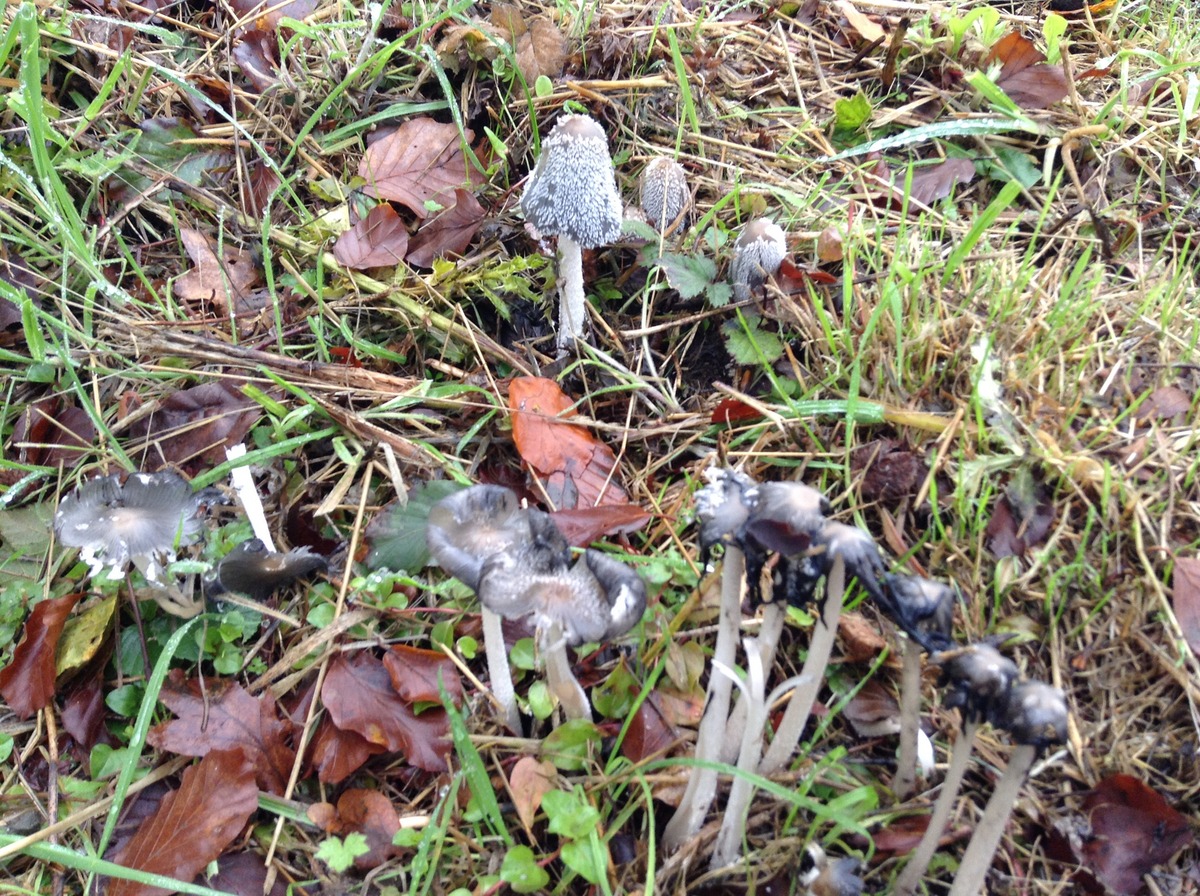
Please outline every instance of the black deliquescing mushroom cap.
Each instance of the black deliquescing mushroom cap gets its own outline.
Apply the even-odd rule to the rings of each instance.
[[[614,242],[620,235],[623,207],[616,183],[613,165],[604,131],[596,121],[587,115],[574,114],[561,117],[542,144],[541,152],[521,199],[521,207],[526,220],[544,236],[566,236],[586,249]]]
[[[950,708],[961,708],[968,719],[978,723],[993,714],[994,704],[1010,690],[1019,673],[1016,665],[991,644],[980,642],[938,655],[934,658],[941,666],[940,684],[948,688],[943,702]]]
[[[678,162],[666,157],[656,157],[647,164],[640,177],[640,204],[649,224],[659,231],[665,231],[678,220],[681,226],[686,226],[687,211],[691,203],[691,196],[688,188],[686,172]]]
[[[328,569],[327,559],[305,547],[283,552],[269,551],[261,539],[252,538],[235,546],[218,564],[211,577],[205,581],[205,596],[211,598],[230,592],[245,595],[259,601],[265,600],[279,589],[302,577]]]
[[[122,483],[119,474],[94,479],[82,485],[61,501],[55,516],[55,529],[60,542],[67,546],[81,548],[83,557],[94,568],[111,567],[117,572],[121,572],[132,558],[169,554],[177,548],[195,543],[203,533],[206,507],[223,500],[219,491],[210,488],[195,492],[186,480],[174,472],[165,471],[152,474],[133,473]]]
[[[815,489],[798,482],[771,482],[758,485],[752,497],[753,507],[745,526],[745,533],[764,549],[787,556],[798,555],[812,546],[816,534],[826,522],[825,517],[831,509],[827,498]]]
[[[697,491],[694,498],[699,530],[699,539],[702,563],[706,563],[708,553],[714,545],[737,543],[741,540],[745,524],[754,505],[757,486],[751,478],[742,472],[729,468],[710,468],[704,473],[709,483]]]
[[[989,719],[994,726],[1006,730],[1017,743],[1036,747],[1040,751],[1051,745],[1065,742],[1067,735],[1067,724],[1068,712],[1065,696],[1061,690],[1043,682],[1032,680],[1015,683],[993,702]]]
[[[767,278],[778,271],[787,252],[786,235],[778,225],[766,218],[758,218],[747,223],[735,243],[735,253],[730,270],[730,278],[740,295],[762,286]]]
[[[475,485],[457,492],[441,500],[431,508],[428,519],[427,544],[438,565],[476,591],[484,562],[491,555],[531,540],[530,515],[522,509],[515,493],[505,487],[492,485]]]
[[[957,598],[955,589],[947,584],[919,576],[886,574],[884,578],[882,608],[898,627],[930,654],[947,649],[953,644],[952,633],[954,609]]]

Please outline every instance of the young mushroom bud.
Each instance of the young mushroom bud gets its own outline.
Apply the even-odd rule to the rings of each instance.
[[[564,351],[585,333],[585,299],[583,283],[582,250],[614,242],[620,236],[623,208],[604,131],[596,121],[587,115],[573,114],[561,117],[542,144],[541,153],[521,198],[521,207],[528,223],[543,236],[558,237],[560,310],[558,345]]]
[[[730,271],[730,278],[733,284],[735,296],[739,301],[748,298],[753,291],[763,286],[767,279],[778,271],[787,252],[786,234],[778,225],[766,218],[756,218],[745,225],[735,244],[735,252]]]
[[[991,704],[991,720],[994,726],[1005,728],[1017,743],[1003,774],[996,786],[964,854],[949,896],[973,896],[982,892],[989,868],[1023,784],[1035,760],[1047,746],[1066,741],[1068,710],[1063,691],[1041,682],[1027,681],[1013,685]]]
[[[670,233],[678,227],[686,227],[692,197],[688,188],[686,172],[678,162],[665,156],[659,156],[651,160],[643,170],[640,179],[640,204],[649,224],[661,233]]]
[[[860,896],[863,890],[864,883],[858,874],[863,864],[857,859],[852,857],[846,857],[830,860],[820,845],[810,842],[801,854],[798,866],[797,881],[804,887],[806,896]]]

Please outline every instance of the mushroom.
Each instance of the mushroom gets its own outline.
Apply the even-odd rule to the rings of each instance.
[[[205,597],[216,598],[229,593],[243,594],[257,601],[266,600],[277,590],[300,578],[328,568],[327,559],[306,547],[280,552],[269,550],[260,538],[251,538],[233,547],[221,560],[205,583]]]
[[[639,182],[641,208],[651,226],[661,233],[670,233],[677,227],[686,226],[692,197],[688,188],[686,172],[678,162],[663,155],[652,159],[643,170]]]
[[[528,223],[543,236],[556,236],[558,240],[559,266],[560,318],[557,345],[563,352],[585,333],[585,300],[583,284],[582,248],[591,248],[615,241],[620,233],[623,209],[604,130],[588,115],[570,114],[561,117],[543,142],[541,152],[521,199],[521,207]]]
[[[778,225],[766,218],[756,218],[747,223],[735,243],[735,252],[730,271],[730,278],[733,284],[735,296],[739,301],[749,297],[752,291],[761,287],[769,277],[778,271],[787,252],[786,235]]]
[[[993,704],[1010,689],[1018,674],[1016,665],[989,643],[982,642],[935,656],[942,669],[941,682],[950,686],[944,701],[948,708],[961,708],[963,718],[961,731],[952,749],[950,763],[924,834],[905,867],[897,878],[893,890],[895,896],[910,896],[915,893],[936,851],[949,818],[966,771],[978,729],[991,713]]]
[[[931,652],[949,647],[955,601],[955,591],[948,585],[918,576],[888,575],[884,577],[884,610],[909,637],[902,641],[901,724],[897,772],[891,787],[898,802],[906,800],[915,788],[917,773],[917,745],[919,729],[921,679],[921,647]]]
[[[520,506],[517,496],[507,488],[491,485],[476,485],[455,493],[441,500],[431,508],[428,519],[427,542],[433,557],[442,568],[478,593],[484,565],[491,556],[530,542],[532,538],[529,515]],[[481,601],[485,651],[493,694],[503,710],[506,725],[514,732],[521,732],[520,720],[500,616],[487,604]]]
[[[883,572],[883,560],[870,534],[856,527],[826,520],[814,537],[819,568],[826,576],[826,594],[820,617],[814,629],[805,662],[796,687],[759,769],[760,774],[767,775],[780,769],[790,758],[799,742],[817,695],[832,651],[843,603],[847,573],[854,576],[873,599],[881,600],[879,577]]]
[[[858,874],[863,864],[857,858],[847,857],[830,860],[821,846],[815,843],[809,843],[801,854],[798,866],[797,880],[805,889],[806,896],[861,896],[864,884]]]
[[[994,726],[1006,729],[1017,745],[984,810],[961,861],[950,891],[950,896],[973,896],[983,891],[987,872],[1022,786],[1034,762],[1047,746],[1066,741],[1068,713],[1065,696],[1061,690],[1039,681],[1025,681],[1011,686],[992,704],[990,720]]]

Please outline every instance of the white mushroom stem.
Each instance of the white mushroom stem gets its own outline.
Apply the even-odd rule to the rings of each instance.
[[[800,683],[794,692],[759,769],[760,774],[769,775],[783,768],[791,758],[803,733],[823,680],[835,640],[845,592],[845,560],[839,555],[834,558],[826,579],[826,595],[820,619],[814,629],[805,663],[800,674]]]
[[[1023,744],[1016,747],[1003,774],[999,780],[967,847],[950,891],[950,896],[976,896],[983,891],[987,873],[1023,784],[1038,754],[1037,746]]]
[[[920,716],[921,668],[921,648],[909,638],[901,638],[903,655],[901,685],[900,720],[901,725],[897,771],[893,781],[892,789],[897,802],[905,802],[914,791],[917,777],[917,741]]]
[[[514,734],[520,734],[521,730],[520,716],[516,700],[507,651],[504,640],[501,617],[484,606],[481,606],[481,617],[490,684],[493,696],[502,709],[505,724]]]
[[[774,658],[787,614],[787,604],[782,599],[765,604],[759,636],[754,640],[763,670],[773,669]],[[738,746],[741,733],[746,730],[747,718],[746,700],[740,693],[728,720],[720,761],[733,763],[738,755]]]
[[[761,660],[761,646],[756,638],[746,638],[743,643],[747,659],[747,681],[743,684],[728,667],[714,665],[714,673],[722,674],[738,685],[742,698],[739,705],[747,707],[745,723],[741,733],[737,767],[740,774],[734,777],[727,801],[724,815],[712,856],[710,869],[717,870],[733,863],[741,851],[748,811],[754,788],[749,776],[755,772],[761,755],[766,714],[764,667]]]
[[[979,724],[968,719],[964,723],[959,737],[953,746],[949,765],[925,832],[902,872],[897,878],[893,890],[893,896],[911,896],[916,892],[937,849],[953,808],[968,766]]]
[[[575,341],[583,336],[586,313],[583,279],[582,249],[579,242],[564,234],[558,236],[558,249],[559,257],[558,280],[560,299],[557,345],[560,350],[569,349]]]
[[[591,719],[592,715],[589,701],[582,687],[571,669],[565,638],[560,624],[554,621],[547,626],[540,636],[548,688],[556,697],[566,719]]]
[[[741,599],[745,568],[745,558],[740,548],[731,545],[726,548],[722,571],[722,590],[717,637],[712,661],[714,670],[721,664],[730,669],[734,664],[741,613]],[[718,774],[715,769],[698,767],[693,770],[678,808],[664,830],[663,845],[669,852],[677,849],[698,832],[715,795]],[[707,705],[700,724],[694,755],[697,760],[711,762],[719,759],[726,732],[732,683],[729,678],[714,671],[709,680]]]

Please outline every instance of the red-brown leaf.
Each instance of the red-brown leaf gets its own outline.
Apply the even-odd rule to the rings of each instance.
[[[410,265],[428,268],[432,266],[435,259],[448,256],[461,256],[466,250],[483,223],[485,210],[472,193],[461,188],[454,191],[454,205],[444,210],[421,226],[411,241],[406,259]]]
[[[1200,656],[1200,559],[1192,557],[1182,557],[1175,560],[1172,587],[1172,602],[1174,612],[1189,646],[1195,655]]]
[[[556,524],[569,544],[576,547],[585,547],[605,536],[630,533],[640,530],[651,518],[649,513],[634,504],[608,504],[597,507],[583,507],[556,511],[551,514]]]
[[[152,472],[167,466],[180,466],[186,468],[208,468],[225,461],[225,447],[241,441],[259,418],[261,410],[257,404],[242,395],[238,384],[227,380],[205,383],[174,393],[161,402],[158,408],[129,427],[130,435],[146,442],[142,466],[145,471]]]
[[[1189,844],[1193,838],[1188,819],[1172,808],[1160,794],[1132,776],[1119,774],[1102,780],[1084,800],[1083,809],[1090,821],[1092,837],[1083,844],[1083,861],[1109,889],[1124,896],[1132,896],[1142,890],[1142,877],[1158,865],[1169,861],[1174,854]]]
[[[148,735],[147,741],[156,748],[187,756],[204,756],[213,751],[241,750],[252,760],[261,789],[282,795],[295,758],[294,750],[285,743],[292,729],[292,722],[280,718],[273,698],[268,691],[255,698],[235,682],[207,678],[203,692],[196,680],[187,681],[182,670],[172,670],[158,697],[179,718],[155,726]]]
[[[723,398],[712,411],[711,422],[721,424],[733,424],[761,419],[763,412],[738,399],[730,398]]]
[[[329,665],[321,695],[329,716],[339,728],[356,732],[371,743],[381,745],[391,752],[402,752],[409,763],[426,771],[443,772],[448,770],[445,757],[451,748],[448,741],[449,721],[443,709],[428,709],[418,715],[394,690],[389,673],[381,661],[365,650],[349,657],[341,653]]]
[[[355,269],[398,265],[404,258],[409,244],[407,229],[404,222],[389,203],[384,202],[372,209],[368,214],[340,236],[334,245],[332,252],[335,258],[344,266]]]
[[[384,746],[372,743],[357,733],[340,729],[330,718],[326,717],[319,726],[312,740],[310,752],[312,766],[317,770],[318,780],[326,784],[338,784],[356,771],[372,756],[387,752]]]
[[[1003,64],[995,83],[1020,107],[1029,110],[1045,108],[1067,96],[1070,88],[1063,67],[1046,64],[1045,57],[1032,42],[1017,32],[1011,32],[996,43],[982,62],[985,69],[995,62]]]
[[[623,755],[635,763],[664,752],[680,738],[680,732],[671,723],[664,713],[658,691],[652,691],[639,707],[630,722],[628,730],[621,746]]]
[[[510,383],[509,396],[514,442],[524,461],[533,472],[543,478],[547,496],[557,509],[629,503],[628,495],[615,478],[616,456],[583,426],[565,420],[574,415],[571,401],[552,380],[539,377],[516,377]]]
[[[119,865],[190,882],[236,838],[258,806],[258,792],[252,763],[242,750],[211,752],[197,764],[184,771],[179,789],[167,795],[159,805],[157,811],[140,826],[136,834],[112,859]],[[120,879],[112,879],[107,896],[157,896],[175,891]]]
[[[400,826],[400,819],[394,806],[383,794],[374,790],[354,788],[345,791],[339,799],[336,809],[328,804],[316,804],[310,809],[309,817],[328,833],[341,836],[347,833],[360,833],[366,838],[369,851],[355,858],[355,867],[361,871],[367,871],[381,864],[394,855],[396,850],[391,841]]]
[[[112,739],[104,724],[106,709],[102,681],[99,674],[81,682],[72,689],[64,702],[62,712],[62,724],[65,731],[87,752],[99,742],[110,743]]]
[[[939,163],[914,168],[910,184],[910,198],[925,205],[931,205],[949,196],[957,184],[966,184],[971,182],[976,174],[975,166],[970,160],[959,158],[949,158]],[[905,185],[902,181],[895,185],[902,190]]]
[[[457,125],[439,123],[427,116],[407,121],[392,133],[378,140],[369,147],[360,166],[359,174],[367,182],[364,191],[371,196],[400,203],[422,219],[432,214],[426,203],[434,202],[446,207],[453,201],[455,190],[480,179],[460,149],[463,136],[469,142],[474,136],[469,129],[460,134]]]
[[[62,597],[42,600],[34,606],[25,624],[23,637],[14,650],[12,660],[0,673],[0,691],[9,707],[20,718],[29,718],[50,704],[55,692],[54,688],[56,675],[55,658],[59,639],[68,616],[81,595],[73,594]]]
[[[438,681],[440,676],[447,693],[456,706],[461,706],[463,699],[463,689],[460,675],[454,663],[444,654],[438,651],[420,649],[398,644],[393,646],[383,657],[383,663],[390,675],[393,688],[400,697],[410,703],[441,703]]]
[[[317,0],[289,0],[282,2],[275,0],[231,0],[230,7],[244,23],[248,22],[258,29],[272,31],[276,29],[280,21],[285,17],[298,20],[302,20],[313,13],[319,4]]]
[[[79,407],[71,405],[64,406],[58,397],[48,397],[28,405],[14,425],[11,444],[18,450],[18,458],[27,463],[51,466],[61,463],[69,468],[78,464],[95,442],[96,429],[89,415]]]
[[[240,852],[221,856],[218,861],[218,872],[210,878],[202,875],[197,877],[195,883],[236,896],[263,896],[268,869],[262,856],[252,852]],[[283,877],[276,879],[268,896],[288,896],[289,890]]]

